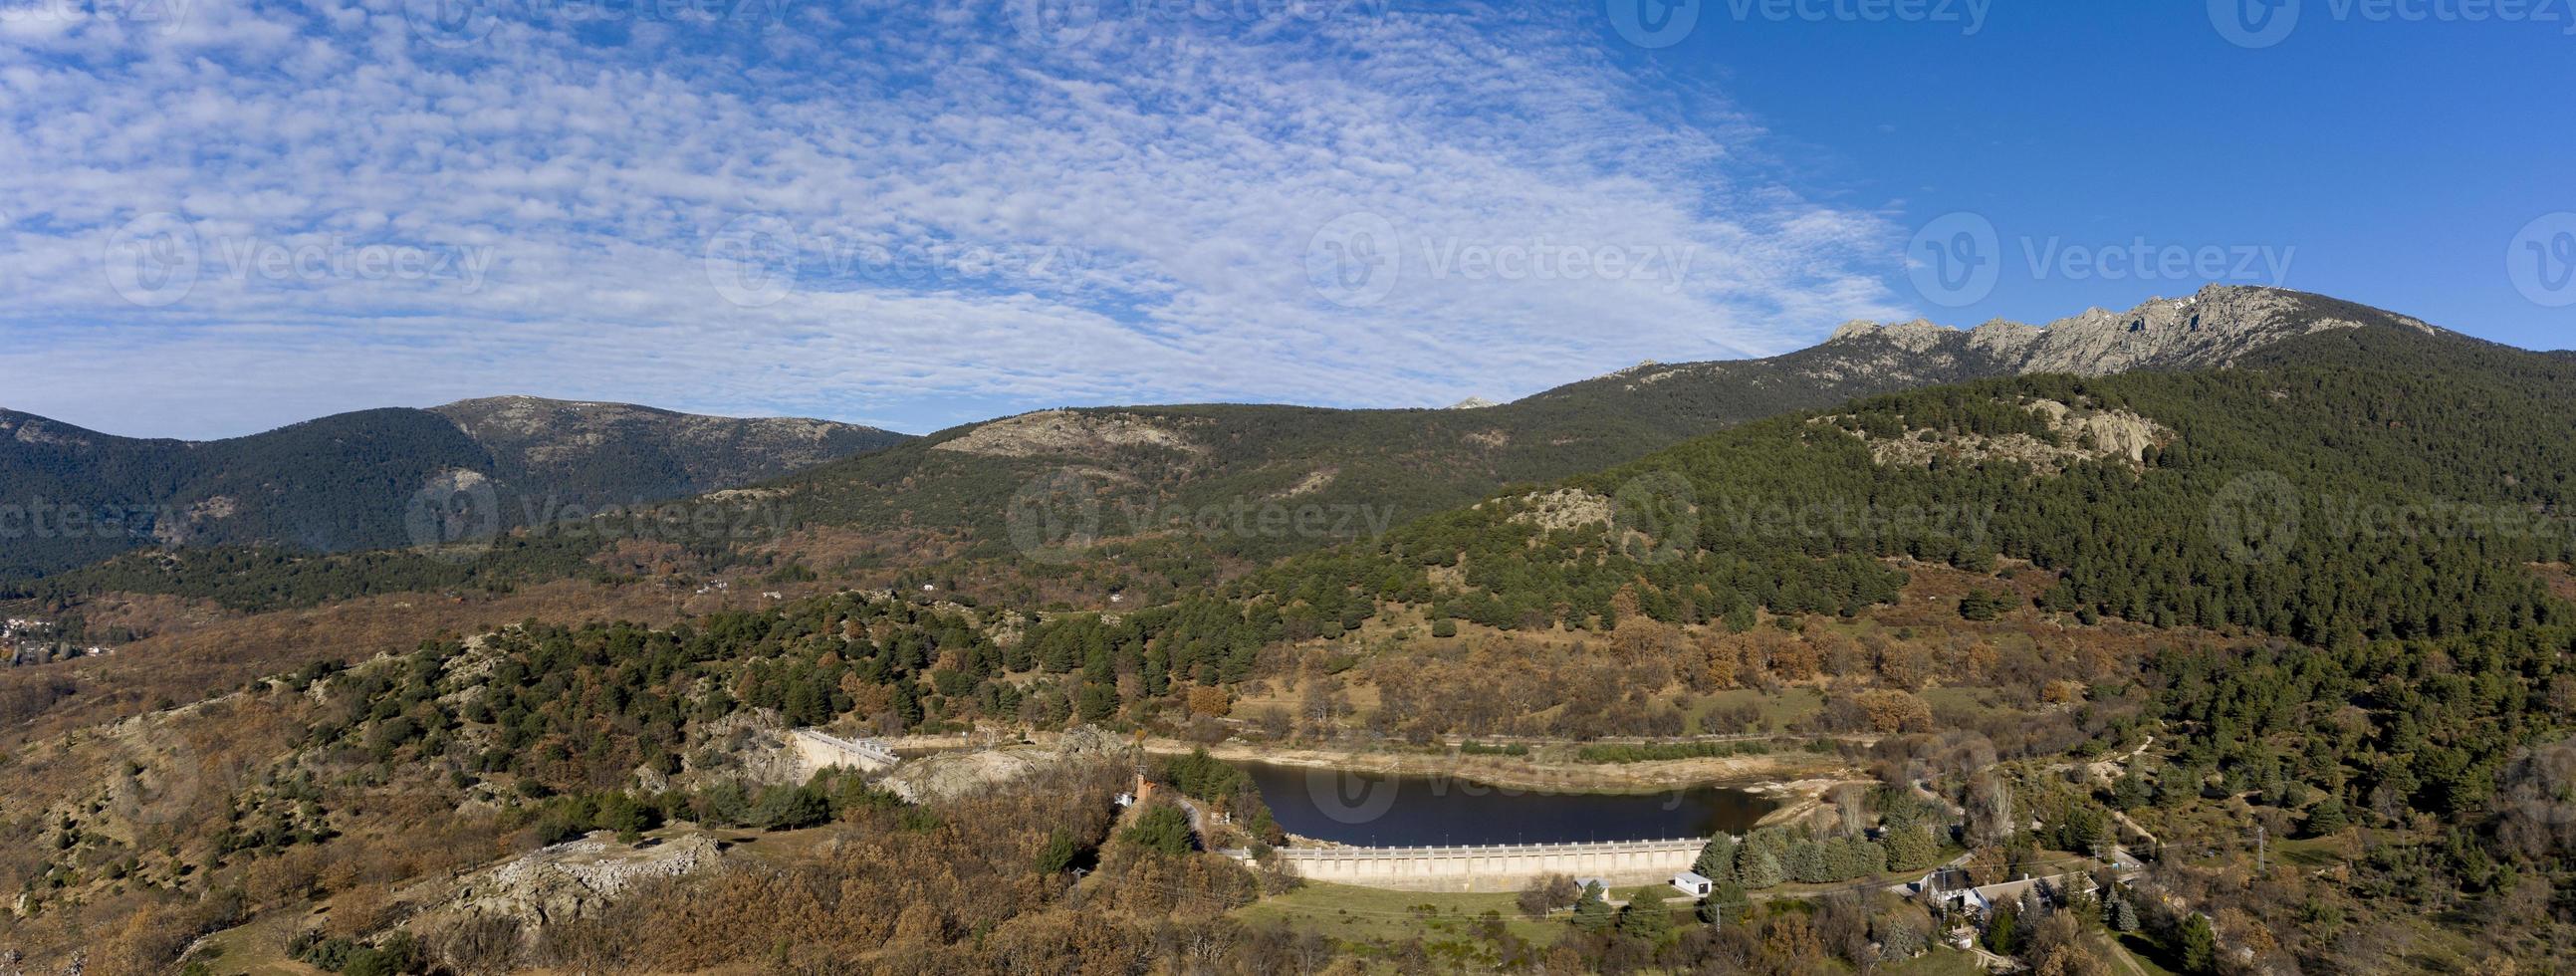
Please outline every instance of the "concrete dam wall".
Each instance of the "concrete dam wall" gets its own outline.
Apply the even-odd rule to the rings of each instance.
[[[861,739],[845,739],[808,729],[798,729],[787,736],[788,743],[804,774],[830,767],[845,767],[872,773],[892,768],[900,762],[899,757],[882,743]]]
[[[1503,892],[1523,890],[1537,877],[1560,872],[1575,877],[1601,877],[1618,886],[1661,882],[1692,866],[1706,839],[1671,840],[1392,848],[1279,848],[1274,851],[1289,872],[1311,880],[1408,891]]]

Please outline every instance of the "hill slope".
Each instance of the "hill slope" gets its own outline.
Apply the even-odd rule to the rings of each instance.
[[[1370,551],[1323,554],[1273,567],[1244,585],[1323,601],[1327,616],[1344,614],[1341,594],[1314,597],[1314,578],[1360,581],[1359,608],[1396,600],[1497,627],[1608,626],[1622,611],[1687,625],[1771,613],[1843,613],[1892,597],[1896,583],[1879,560],[1893,557],[1989,571],[2000,557],[2025,560],[2056,578],[2042,602],[2051,610],[2154,624],[2240,630],[2317,643],[2448,637],[2559,619],[2569,611],[2528,567],[2576,558],[2576,441],[2576,363],[2449,334],[2373,328],[2309,335],[2246,354],[2231,369],[2082,378],[2051,374],[1980,381],[1867,399],[1829,411],[1782,417],[1682,443],[1628,465],[1412,524]]]
[[[2124,314],[2093,310],[2042,328],[1993,322],[1968,332],[1921,323],[1848,325],[1820,346],[1764,360],[1640,367],[1497,406],[1446,410],[1346,410],[1253,404],[1048,410],[969,425],[792,474],[733,502],[759,506],[751,521],[792,530],[774,549],[702,546],[712,572],[745,558],[758,567],[785,560],[842,580],[882,586],[881,571],[998,561],[1001,584],[1014,600],[1087,602],[1141,584],[1147,599],[1293,553],[1383,534],[1389,527],[1486,498],[1510,485],[1549,482],[1620,463],[1699,434],[1768,416],[1926,385],[2049,370],[2085,373],[2226,366],[2291,337],[2360,331],[2441,336],[2421,321],[2311,294],[2215,286],[2187,299],[2152,301]],[[471,573],[444,561],[401,558],[309,564],[256,552],[199,564],[137,561],[45,590],[62,596],[99,587],[244,599],[242,566],[290,565],[301,582],[250,585],[257,607],[329,598],[534,573],[551,577],[583,559],[579,541],[557,539],[535,551],[506,545]],[[451,406],[462,427],[560,478],[633,464],[676,481],[667,464],[581,453],[582,436],[565,448],[526,447],[519,439],[537,430],[611,430],[627,416],[613,410],[536,425],[505,403]]]
[[[0,552],[0,577],[40,574],[88,563],[143,545],[271,545],[326,552],[407,544],[406,515],[415,497],[439,477],[470,471],[496,486],[504,518],[516,524],[564,506],[596,507],[687,496],[755,481],[904,440],[903,434],[821,421],[699,417],[624,405],[573,403],[518,397],[464,402],[430,410],[382,409],[335,415],[252,436],[201,443],[116,437],[26,414],[0,410],[0,493],[20,516],[10,544]]]
[[[2123,314],[2096,309],[2043,327],[1997,322],[1964,331],[1919,322],[1885,325],[1852,322],[1819,346],[1768,359],[1669,365],[1651,363],[1500,405],[1462,410],[1354,410],[1238,405],[1106,408],[1046,411],[947,430],[895,449],[813,469],[781,483],[804,522],[882,534],[889,545],[996,557],[1086,531],[1100,540],[1196,537],[1186,551],[1259,560],[1338,541],[1483,497],[1506,484],[1553,480],[1615,464],[1689,437],[1763,417],[1935,384],[2041,372],[2099,375],[2134,370],[2222,367],[2274,342],[2325,331],[2367,328],[2433,335],[2433,327],[2403,316],[2295,291],[2213,286],[2190,298],[2153,300]],[[1264,529],[1257,517],[1266,508],[1285,512],[1284,527]],[[1294,516],[1315,511],[1322,530],[1299,531]],[[1029,513],[1061,516],[1050,526]]]

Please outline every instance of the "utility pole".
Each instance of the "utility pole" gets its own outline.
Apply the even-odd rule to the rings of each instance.
[[[2258,861],[2258,875],[2266,872],[2266,848],[2267,832],[2265,827],[2258,824],[2254,829],[2254,835],[2257,849]]]

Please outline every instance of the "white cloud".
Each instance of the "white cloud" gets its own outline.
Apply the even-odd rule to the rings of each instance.
[[[393,0],[353,7],[179,0],[180,23],[136,24],[105,17],[0,24],[0,159],[0,281],[8,405],[126,433],[232,434],[335,410],[510,392],[638,401],[684,409],[890,419],[917,430],[970,419],[960,404],[1265,400],[1389,407],[1528,392],[1636,361],[1779,351],[1844,318],[1893,312],[1877,277],[1880,218],[1803,199],[1761,162],[1759,129],[1702,94],[1685,101],[1621,63],[1579,6],[1410,13],[1359,0],[1263,21],[1256,5],[1115,5],[1109,17],[1031,34],[1001,5],[866,3],[831,9],[727,1],[728,21],[634,21],[635,5],[506,0],[453,47],[427,43]],[[1392,266],[1325,265],[1385,274],[1358,304],[1314,282],[1316,234],[1348,213],[1393,230]],[[172,213],[196,240],[193,284],[147,276],[148,308],[120,295],[111,267],[163,251],[114,246],[129,220]],[[791,289],[738,305],[711,281],[707,257],[738,242],[795,269]],[[793,242],[719,239],[748,214]],[[449,273],[366,270],[388,252]]]

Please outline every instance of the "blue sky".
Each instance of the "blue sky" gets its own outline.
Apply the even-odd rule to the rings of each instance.
[[[2576,231],[2567,78],[2576,77],[2576,23],[2556,0],[2530,18],[2462,20],[2479,0],[2299,0],[2249,34],[2227,0],[2119,4],[1860,0],[1429,4],[1384,0],[945,0],[880,2],[557,0],[0,0],[0,404],[126,435],[222,437],[343,410],[510,393],[630,401],[709,413],[818,415],[915,431],[1060,404],[1231,400],[1398,407],[1517,396],[1635,363],[1765,355],[1814,343],[1847,318],[2041,321],[2228,281],[2335,293],[2520,346],[2570,347]],[[1962,232],[1995,273],[1960,284],[1934,264]]]

